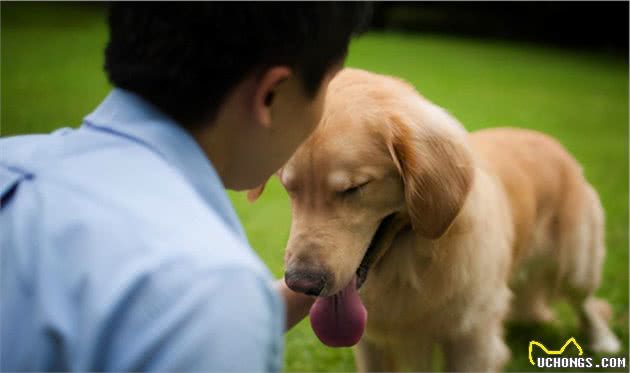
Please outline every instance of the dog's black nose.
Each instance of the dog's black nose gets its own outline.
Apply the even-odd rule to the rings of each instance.
[[[318,296],[327,284],[328,274],[326,271],[295,270],[294,270],[285,271],[285,281],[288,287],[294,291],[303,293],[309,295]]]

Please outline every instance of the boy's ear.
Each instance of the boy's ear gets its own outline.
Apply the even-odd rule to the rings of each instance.
[[[273,105],[277,90],[279,85],[286,80],[292,75],[292,71],[290,68],[283,66],[274,66],[265,71],[257,82],[253,98],[252,108],[257,122],[266,128],[270,128],[272,119],[271,116],[271,106]]]

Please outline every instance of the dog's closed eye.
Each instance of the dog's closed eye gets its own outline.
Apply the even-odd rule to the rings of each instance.
[[[345,197],[353,195],[357,193],[368,184],[372,181],[370,180],[354,185],[347,188],[339,192],[340,195]]]

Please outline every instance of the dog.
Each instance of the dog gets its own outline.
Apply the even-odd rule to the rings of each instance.
[[[310,312],[312,328],[323,343],[332,346],[356,345],[355,354],[358,371],[425,371],[433,369],[434,348],[441,348],[446,371],[500,371],[511,355],[504,339],[505,320],[547,322],[553,319],[550,301],[563,297],[576,309],[593,351],[611,353],[620,350],[620,343],[607,325],[611,307],[593,295],[600,284],[604,253],[604,214],[598,195],[585,179],[577,162],[557,141],[544,134],[525,129],[497,128],[468,133],[456,119],[418,94],[412,86],[396,78],[348,68],[341,71],[329,84],[323,118],[314,132],[277,174],[291,199],[292,213],[291,229],[285,255],[285,280],[290,289],[319,297]],[[262,191],[263,185],[248,196],[254,201]]]

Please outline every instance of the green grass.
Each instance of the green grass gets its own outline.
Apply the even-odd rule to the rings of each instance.
[[[609,300],[614,308],[613,328],[624,342],[624,356],[628,353],[628,62],[609,56],[505,42],[493,42],[427,35],[381,34],[371,33],[355,41],[351,46],[347,65],[398,76],[412,83],[428,98],[449,110],[471,130],[487,127],[509,125],[541,130],[558,138],[581,162],[588,178],[600,193],[607,215],[607,254],[603,284],[599,294]],[[37,4],[2,4],[1,41],[1,122],[3,135],[44,132],[63,126],[76,126],[103,98],[109,87],[102,71],[102,51],[107,37],[102,9],[95,5]],[[287,196],[274,179],[259,202],[250,206],[242,194],[230,193],[253,246],[277,277],[282,275],[283,249],[288,236],[290,214]],[[350,349],[331,349],[320,344],[305,320],[286,336],[286,371],[352,371],[355,367]],[[508,329],[508,340],[513,353],[509,371],[532,371],[527,359],[527,345],[530,339],[538,339],[550,347],[559,347],[568,337],[577,334],[575,317],[566,306],[560,305],[558,325],[533,327],[513,326]]]

